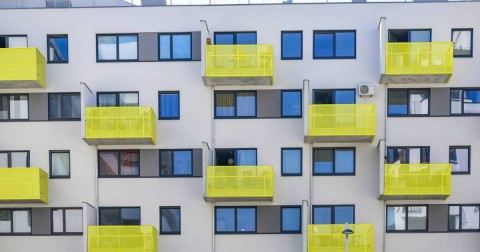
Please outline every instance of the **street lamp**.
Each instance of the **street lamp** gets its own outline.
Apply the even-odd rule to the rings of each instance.
[[[348,222],[345,223],[345,228],[342,232],[345,236],[345,252],[348,252],[348,235],[353,234],[354,234],[354,231],[353,230],[348,228]]]

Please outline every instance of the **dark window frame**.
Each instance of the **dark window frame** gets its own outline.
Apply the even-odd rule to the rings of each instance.
[[[226,151],[233,151],[234,153],[234,159],[235,163],[237,162],[237,151],[240,150],[255,150],[256,154],[255,156],[256,158],[255,162],[258,167],[258,149],[256,148],[216,148],[214,149],[215,153],[215,157],[217,157],[217,150]],[[216,158],[214,161],[215,165],[218,165],[217,162]],[[231,166],[238,166],[237,164],[234,164]]]
[[[386,164],[388,161],[388,150],[391,149],[405,149],[406,151],[406,158],[408,163],[405,164],[411,164],[410,161],[410,149],[413,148],[413,149],[418,148],[427,148],[428,150],[429,155],[428,156],[428,163],[422,163],[425,164],[430,164],[430,154],[431,154],[430,150],[430,146],[387,146],[386,153],[387,160]]]
[[[390,32],[393,31],[407,31],[408,33],[408,39],[410,40],[412,30],[413,31],[429,31],[430,33],[430,37],[429,42],[432,42],[432,29],[430,28],[421,28],[419,29],[388,29],[387,36],[387,42],[389,42],[390,44]],[[413,43],[409,41],[407,42],[391,42],[392,43]]]
[[[430,117],[431,109],[431,89],[429,88],[389,88],[387,92],[387,117]],[[410,114],[410,93],[412,90],[419,91],[427,91],[428,97],[428,110],[427,114]],[[390,114],[389,102],[390,98],[390,91],[399,91],[399,90],[408,92],[407,93],[407,114]]]
[[[141,106],[140,105],[140,100],[139,91],[108,91],[106,92],[98,92],[96,93],[96,97],[97,107],[101,107],[99,105],[99,96],[105,94],[115,94],[116,96],[116,102],[115,100],[116,105],[114,106],[109,106],[112,107],[127,107],[125,106],[120,106],[120,94],[137,94],[138,102],[138,106],[135,107]]]
[[[356,49],[357,35],[357,31],[355,30],[315,30],[313,31],[312,58],[315,59],[356,59],[356,54],[357,50]],[[337,33],[346,33],[348,32],[352,32],[354,36],[354,41],[353,56],[336,56],[336,39]],[[333,56],[331,57],[316,57],[315,54],[315,46],[316,34],[332,34],[333,36],[333,44],[332,42],[333,48],[332,47],[333,52]]]
[[[215,206],[215,228],[215,234],[257,234],[258,230],[258,219],[257,206]],[[217,228],[217,209],[221,209],[223,208],[229,208],[234,209],[234,231],[218,231]],[[254,209],[255,211],[255,231],[237,231],[238,227],[238,217],[237,210],[239,209]]]
[[[231,34],[233,37],[233,44],[230,45],[237,45],[237,35],[239,34],[250,33],[254,33],[255,35],[255,45],[259,43],[258,42],[257,31],[245,31],[231,32],[226,31],[222,32],[214,32],[214,45],[217,45],[216,40],[216,35],[226,35]]]
[[[51,235],[83,235],[83,232],[67,232],[66,229],[66,211],[64,210],[82,210],[82,221],[83,219],[83,208],[79,207],[72,207],[60,208],[56,207],[58,208],[52,208],[50,209],[51,225]],[[61,232],[54,232],[54,223],[53,212],[56,210],[62,210],[63,224],[63,231]],[[82,231],[83,229],[83,223],[82,225]]]
[[[450,150],[453,149],[467,149],[468,153],[468,171],[464,172],[456,172],[452,171],[451,174],[454,175],[469,175],[471,170],[471,146],[449,146],[449,156],[450,154]]]
[[[302,232],[302,219],[303,221],[302,214],[302,206],[296,205],[283,205],[281,206],[280,207],[280,233],[287,234],[301,234]],[[293,231],[284,231],[283,228],[283,209],[285,209],[288,208],[298,209],[300,210],[299,219],[299,230]]]
[[[473,36],[474,36],[473,32],[473,28],[452,28],[451,31],[451,40],[453,43],[453,33],[456,31],[470,31],[471,34],[470,43],[471,48],[470,53],[469,55],[457,55],[453,54],[453,57],[456,58],[473,58]]]
[[[450,214],[450,207],[453,206],[458,206],[459,208],[459,217],[462,221],[462,207],[466,206],[467,207],[471,206],[478,207],[480,208],[480,204],[448,204],[448,221],[447,219],[448,225],[448,232],[460,233],[471,232],[480,232],[480,228],[478,229],[462,229],[462,223],[460,220],[459,224],[460,224],[459,229],[453,229],[450,225],[450,220],[449,222]],[[480,227],[480,222],[479,225]]]
[[[141,207],[139,206],[126,206],[112,207],[108,206],[110,207],[98,207],[98,220],[99,226],[105,226],[100,223],[102,223],[102,219],[100,211],[104,209],[119,209],[120,211],[120,216],[121,218],[122,210],[123,209],[139,209],[139,222],[141,226]],[[122,223],[122,224],[116,226],[134,226],[132,225],[126,225]]]
[[[181,115],[180,98],[180,91],[159,91],[158,94],[158,109],[159,107],[158,114],[158,120],[179,120]],[[161,117],[161,95],[163,94],[176,94],[178,97],[178,101],[177,105],[178,109],[178,116],[176,117]]]
[[[139,62],[139,34],[137,33],[120,33],[106,34],[102,33],[100,34],[96,34],[96,63],[103,63],[122,62]],[[119,53],[120,55],[119,48],[119,37],[122,36],[136,36],[137,38],[137,59],[133,59],[123,60],[119,59]],[[100,60],[99,57],[99,37],[101,37],[102,36],[115,36],[116,38],[116,59],[114,60]]]
[[[472,87],[468,87],[466,88],[450,88],[450,108],[449,115],[452,116],[480,116],[480,113],[465,113],[464,110],[464,104],[465,106],[464,99],[464,91],[476,91],[480,92],[480,88]],[[456,90],[461,92],[461,102],[460,100],[461,106],[461,112],[459,113],[452,113],[452,91],[456,91]]]
[[[6,121],[15,122],[21,122],[28,121],[30,118],[30,97],[28,93],[2,93],[1,95],[0,93],[0,97],[6,96],[7,97],[8,105],[8,119],[0,119],[0,122],[8,122]],[[10,106],[10,96],[27,96],[27,111],[28,117],[25,119],[11,119]]]
[[[180,178],[199,177],[197,176],[193,176],[193,161],[194,163],[193,156],[193,149],[159,149],[159,177],[164,178]],[[174,168],[174,152],[176,152],[177,151],[189,151],[191,156],[191,174],[185,174],[177,175],[173,174]],[[162,175],[161,168],[162,159],[161,158],[161,154],[162,150],[164,152],[171,152],[171,159],[170,157],[171,164],[170,164],[173,170],[172,171],[172,175]]]
[[[10,224],[10,228],[11,232],[9,233],[0,233],[0,236],[31,236],[32,234],[33,229],[32,222],[32,208],[2,208],[1,210],[6,210],[10,211],[10,217],[11,215]],[[29,213],[30,228],[30,232],[14,232],[13,225],[14,227],[13,211],[28,211]]]
[[[281,176],[291,177],[302,176],[303,174],[303,148],[301,147],[282,147],[281,150]],[[284,169],[283,154],[284,156],[283,151],[285,150],[295,150],[300,151],[300,173],[285,173],[283,167]]]
[[[352,207],[353,209],[353,223],[348,223],[351,224],[355,224],[356,221],[355,218],[356,213],[355,208],[355,204],[340,204],[336,205],[312,205],[311,212],[312,219],[312,223],[315,223],[315,216],[314,212],[315,208],[330,208],[331,214],[330,219],[331,217],[330,224],[335,224],[335,207]],[[343,224],[345,223],[340,223]]]
[[[385,206],[386,210],[385,218],[385,232],[388,233],[428,233],[429,227],[429,205],[427,204],[404,204],[402,205],[387,205]],[[420,230],[420,229],[413,230],[409,230],[408,227],[408,207],[426,207],[426,221],[425,229]],[[388,230],[388,210],[387,212],[388,207],[405,207],[405,220],[404,218],[405,224],[405,230]]]
[[[160,215],[160,219],[159,234],[164,235],[181,235],[181,206],[160,206],[159,208]],[[177,232],[162,231],[162,210],[164,209],[178,209],[179,213],[179,221],[178,219],[179,225],[179,231]]]
[[[68,34],[47,34],[47,63],[50,64],[68,64],[69,62],[70,57],[69,56]],[[50,39],[53,38],[66,38],[67,42],[67,60],[61,61],[51,61],[50,58],[50,49],[49,51],[50,45]]]
[[[332,91],[332,93],[334,93],[338,91],[349,91],[353,92],[354,96],[354,102],[351,104],[356,104],[357,97],[356,90],[357,89],[347,88],[334,88],[332,89],[313,89],[312,92],[312,104],[320,104],[322,103],[314,103],[316,102],[315,97],[316,92],[328,91]],[[324,105],[334,105],[338,104],[334,100],[335,96],[333,96],[332,99],[333,103],[329,104],[322,104]]]
[[[140,149],[112,149],[114,150],[108,149],[100,149],[102,150],[97,150],[97,160],[98,158],[97,164],[98,178],[135,178],[140,177],[141,165]],[[103,152],[117,152],[118,156],[117,162],[118,166],[118,175],[101,175],[100,164],[101,160],[100,157],[100,153]],[[132,152],[134,151],[138,153],[138,175],[122,175],[121,172],[121,152]]]
[[[170,33],[159,33],[157,34],[158,44],[158,60],[159,62],[178,61],[193,61],[193,37],[192,32],[174,32]],[[173,35],[189,35],[190,37],[190,57],[188,58],[174,59],[173,56]],[[160,58],[160,36],[169,36],[170,38],[170,59],[164,59]]]
[[[60,95],[63,97],[64,95],[69,96],[78,95],[81,100],[81,93],[79,92],[54,92],[52,93],[48,93],[48,120],[51,121],[80,121],[81,119],[81,115],[77,118],[51,118],[50,113],[50,95]],[[61,101],[61,107],[63,107],[63,101],[61,98],[60,103]]]
[[[258,95],[257,90],[231,90],[233,91],[227,90],[220,90],[218,91],[214,91],[214,119],[252,119],[257,118],[258,114]],[[255,101],[255,115],[251,116],[237,116],[237,112],[238,108],[237,103],[237,94],[240,93],[248,93],[246,92],[250,92],[254,93]],[[217,105],[217,94],[233,94],[234,96],[234,100],[233,98],[234,104],[234,116],[218,116],[216,111]]]
[[[303,116],[303,93],[301,89],[283,89],[285,90],[281,90],[281,99],[280,104],[281,108],[280,115],[281,118],[302,118]],[[288,92],[293,93],[299,92],[300,94],[300,115],[284,115],[283,112],[284,106],[283,101],[284,99],[283,94],[286,93],[290,93]]]
[[[312,151],[312,175],[315,176],[356,176],[356,147],[314,147]],[[333,152],[333,161],[332,159],[333,167],[333,172],[331,173],[315,173],[314,164],[315,163],[314,154],[315,150],[332,150]],[[335,158],[335,151],[338,150],[353,150],[353,172],[349,173],[336,173]]]
[[[26,159],[27,167],[25,168],[30,168],[30,150],[15,150],[11,151],[7,150],[0,150],[0,153],[7,153],[7,157],[8,167],[6,168],[14,168],[16,167],[12,167],[12,164],[11,153],[16,152],[26,152],[27,154],[27,161]]]
[[[281,60],[302,60],[303,58],[303,30],[293,30],[289,31],[281,31]],[[285,57],[283,54],[284,39],[283,36],[285,34],[297,34],[300,33],[300,56],[298,57]]]
[[[49,153],[49,178],[52,179],[70,179],[71,177],[71,161],[70,150],[50,150]],[[52,158],[52,154],[54,154],[55,153],[68,153],[69,157],[69,163],[68,165],[69,171],[68,175],[64,176],[57,175],[53,175]]]

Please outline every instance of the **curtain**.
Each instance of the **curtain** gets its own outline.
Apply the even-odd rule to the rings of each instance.
[[[237,107],[237,116],[241,117],[254,116],[255,116],[256,112],[256,100],[255,93],[253,92],[238,92],[237,95],[236,99]]]
[[[70,154],[65,152],[66,153],[52,153],[51,161],[52,163],[52,175],[59,176],[68,176],[70,172],[69,166],[70,162]]]
[[[120,93],[119,96],[119,106],[123,106],[134,107],[139,105],[138,98],[138,93]]]
[[[256,158],[256,150],[237,150],[237,156],[236,165],[241,166],[255,166],[257,165]]]
[[[179,115],[179,105],[178,107],[179,102],[178,98],[178,94],[161,94],[160,97],[161,97],[160,102],[161,102],[160,107],[160,116],[165,118],[174,117],[178,117]]]
[[[215,96],[216,101],[215,104],[215,115],[221,117],[226,117],[235,116],[235,95],[232,93],[217,93]]]
[[[121,166],[120,167],[121,171],[121,175],[139,175],[139,153],[136,151],[126,151],[120,153]]]

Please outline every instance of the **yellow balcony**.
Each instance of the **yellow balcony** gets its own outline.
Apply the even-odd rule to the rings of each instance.
[[[154,226],[88,226],[88,252],[153,252],[157,252],[157,242],[158,232]]]
[[[48,203],[48,174],[40,168],[0,168],[0,203]]]
[[[375,124],[376,118],[375,105],[371,104],[333,104],[329,105],[319,104],[311,104],[308,108],[308,134],[305,138],[305,142],[309,143],[324,142],[332,143],[341,142],[372,142],[375,136]]]
[[[0,89],[13,88],[45,88],[45,57],[35,48],[0,48]]]
[[[261,44],[263,45],[206,45],[206,76],[203,78],[205,85],[210,86],[224,85],[225,86],[260,85],[273,85],[273,45]]]
[[[310,224],[308,227],[308,252],[345,252],[345,235],[341,233],[345,229],[345,224]],[[374,229],[373,224],[350,224],[349,227],[355,233],[348,236],[348,252],[374,252]]]
[[[386,47],[385,72],[381,77],[380,83],[387,84],[431,83],[448,83],[453,73],[453,42],[413,42],[411,43],[387,43]]]
[[[380,198],[387,199],[444,199],[451,195],[451,164],[386,164],[384,172],[384,195]]]
[[[156,144],[156,116],[151,107],[88,107],[86,110],[86,136],[85,141],[91,145],[111,145],[134,144]]]
[[[274,193],[274,174],[272,166],[209,166],[207,169],[207,175],[206,179],[207,187],[207,194],[205,198],[206,201],[273,201]]]

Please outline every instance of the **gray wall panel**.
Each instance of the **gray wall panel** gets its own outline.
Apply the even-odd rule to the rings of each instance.
[[[140,176],[143,177],[155,177],[159,176],[159,150],[154,149],[156,150],[140,150]]]
[[[430,114],[433,116],[449,116],[450,114],[450,88],[432,88],[430,92],[431,99],[430,108]]]
[[[281,118],[281,90],[257,90],[257,118]]]
[[[138,37],[139,43],[139,61],[148,62],[154,61],[158,61],[158,37],[157,39],[158,34],[156,33],[139,33]]]
[[[429,205],[428,208],[428,231],[431,232],[444,232],[448,231],[448,205],[443,205],[437,204],[439,205]]]
[[[29,96],[29,104],[28,102],[29,110],[29,120],[34,121],[47,121],[48,119],[48,94],[46,93],[30,93]]]
[[[197,32],[192,32],[192,60],[201,60],[201,42],[202,44],[201,37],[201,32],[199,31],[195,31]]]
[[[279,206],[258,206],[257,209],[257,233],[280,233],[280,223],[281,207]]]
[[[32,234],[35,235],[46,235],[51,234],[51,212],[50,208],[33,208],[32,211]]]
[[[192,168],[193,176],[198,177],[202,177],[203,173],[202,150],[203,149],[193,149],[193,154],[192,152],[193,158],[193,166]]]

